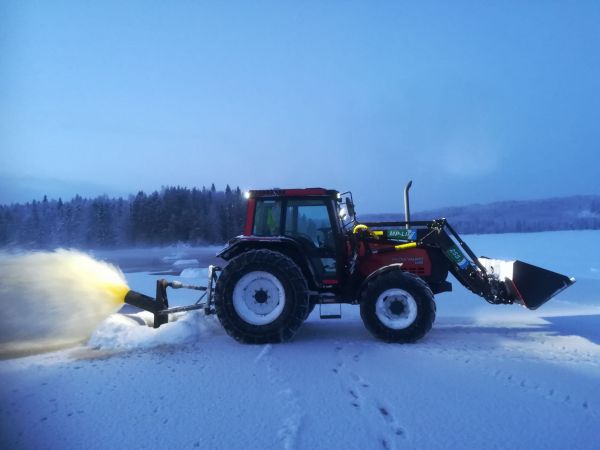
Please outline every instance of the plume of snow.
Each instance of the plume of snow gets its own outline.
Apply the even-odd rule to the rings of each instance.
[[[119,309],[128,290],[127,283],[121,270],[108,263],[96,260],[81,251],[59,249],[53,252],[35,252],[15,254],[0,254],[0,306],[2,310],[0,317],[0,355],[32,353],[72,344],[86,339],[105,318]]]

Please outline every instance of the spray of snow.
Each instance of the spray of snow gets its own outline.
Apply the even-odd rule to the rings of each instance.
[[[194,342],[212,334],[222,332],[213,317],[207,317],[201,312],[196,311],[187,313],[172,314],[169,318],[169,323],[162,325],[157,329],[151,328],[153,317],[152,313],[144,312],[130,315],[114,314],[104,321],[93,334],[88,343],[91,348],[102,350],[130,350],[172,345],[179,345]]]
[[[0,303],[2,310],[0,317],[0,357],[32,353],[58,348],[85,340],[103,320],[122,306],[124,297],[129,288],[122,272],[116,267],[105,262],[98,261],[86,254],[78,251],[60,249],[53,252],[36,252],[20,254],[0,254]]]

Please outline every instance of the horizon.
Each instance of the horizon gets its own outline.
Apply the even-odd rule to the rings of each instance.
[[[45,194],[38,198],[19,202],[5,203],[0,202],[0,207],[9,207],[13,205],[26,205],[35,202],[39,203],[43,201],[45,196],[48,202],[69,202],[73,200],[77,197],[81,197],[85,200],[93,200],[99,198],[106,198],[110,200],[117,200],[121,199],[129,201],[141,192],[148,196],[156,192],[160,193],[166,189],[174,188],[178,188],[190,190],[196,189],[200,191],[204,189],[209,190],[214,183],[210,183],[199,186],[185,186],[181,185],[171,186],[162,186],[158,189],[148,190],[142,190],[124,195],[112,195],[104,193],[91,195],[82,195],[77,193],[71,196],[63,198],[62,196],[52,197]],[[564,196],[560,196],[526,199],[505,199],[495,200],[488,202],[477,202],[461,204],[452,204],[440,206],[435,208],[417,209],[412,200],[412,190],[410,194],[411,200],[411,211],[415,214],[422,214],[446,209],[478,207],[483,206],[491,206],[504,203],[534,203],[550,201],[560,201],[578,198],[596,198],[600,199],[600,194],[576,194]],[[398,206],[398,210],[374,211],[365,212],[361,210],[361,215],[404,215],[404,205],[403,203]],[[225,184],[233,191],[239,188],[236,184]],[[216,192],[225,192],[226,187],[222,188],[215,185]],[[360,210],[360,205],[355,203],[355,206]],[[289,189],[294,189],[299,187],[290,186]],[[322,188],[324,186],[311,186]],[[246,192],[240,188],[241,192]]]
[[[23,202],[44,197],[127,196],[140,190],[151,192],[165,186],[194,186],[203,178],[222,188],[233,178],[242,190],[266,186],[320,186],[351,190],[364,213],[391,211],[390,204],[401,204],[404,184],[413,179],[412,204],[423,210],[462,205],[600,194],[600,131],[596,123],[600,103],[599,4],[595,2],[485,5],[466,2],[370,5],[342,2],[312,5],[268,2],[258,5],[172,3],[167,5],[109,1],[99,5],[67,1],[59,4],[2,2],[1,6],[0,125],[0,204]]]

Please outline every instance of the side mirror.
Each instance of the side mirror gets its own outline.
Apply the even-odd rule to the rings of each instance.
[[[346,206],[348,213],[349,216],[353,219],[355,219],[355,212],[354,205],[351,198],[350,197],[346,197],[345,202],[346,202]]]

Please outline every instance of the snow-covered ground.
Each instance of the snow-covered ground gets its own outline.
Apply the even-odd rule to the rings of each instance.
[[[319,320],[317,308],[291,343],[259,346],[241,345],[226,335],[215,318],[191,312],[156,330],[140,325],[145,315],[113,315],[101,325],[87,344],[67,350],[23,358],[0,361],[0,448],[18,449],[69,448],[253,448],[346,449],[449,448],[600,449],[600,231],[583,231],[528,234],[465,236],[477,254],[498,258],[516,258],[576,277],[577,283],[535,312],[516,306],[492,306],[454,283],[455,291],[437,296],[438,318],[433,329],[422,341],[412,345],[383,344],[370,336],[361,323],[357,307],[344,306],[342,320]],[[182,275],[165,277],[203,284],[206,271],[194,259],[165,253],[166,258]],[[152,294],[156,277],[147,272],[126,272],[130,288]],[[194,298],[174,290],[171,304],[186,304]]]

